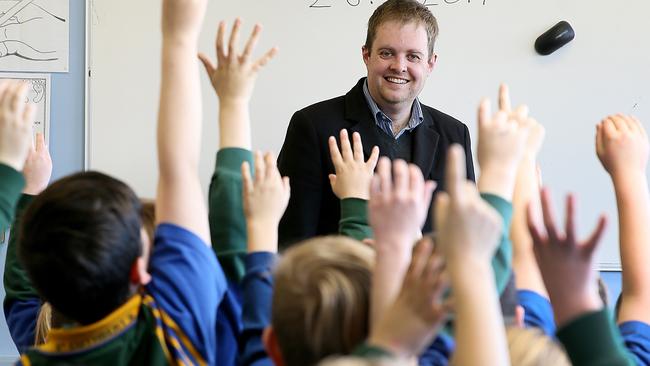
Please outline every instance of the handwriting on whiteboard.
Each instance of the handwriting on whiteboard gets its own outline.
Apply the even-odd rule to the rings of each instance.
[[[365,5],[374,5],[379,1],[375,0],[346,0],[345,2],[334,0],[308,0],[308,7],[314,9],[322,9],[345,6],[354,7]],[[486,5],[488,0],[418,0],[424,5],[428,7],[449,5],[470,4],[475,3],[473,4]]]

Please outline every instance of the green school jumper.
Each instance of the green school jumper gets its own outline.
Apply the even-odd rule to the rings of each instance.
[[[16,206],[25,182],[22,174],[14,169],[4,164],[0,164],[0,231],[4,232],[9,227],[14,217]]]

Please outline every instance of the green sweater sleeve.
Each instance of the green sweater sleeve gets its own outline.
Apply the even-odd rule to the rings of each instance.
[[[606,308],[601,310],[584,314],[560,328],[557,332],[557,337],[564,346],[573,366],[602,366],[635,365],[624,347],[624,345],[618,330],[615,326],[612,318]]]
[[[253,157],[251,151],[239,148],[227,148],[217,151],[216,164],[209,188],[209,222],[213,249],[223,269],[228,280],[239,283],[245,274],[245,264],[244,260],[247,252],[247,236],[245,216],[243,210],[241,165],[245,160],[253,167]]]
[[[502,219],[502,233],[499,244],[492,260],[492,266],[495,277],[496,286],[499,294],[502,294],[508,283],[512,269],[512,247],[509,235],[512,218],[512,204],[504,199],[496,195],[486,193],[482,193],[480,197],[498,212]]]
[[[21,173],[6,165],[0,163],[0,231],[5,231],[13,220],[17,202],[25,183],[24,179]]]
[[[5,304],[15,300],[25,300],[39,297],[36,291],[32,286],[25,270],[19,261],[17,256],[18,234],[22,213],[32,200],[34,196],[23,194],[20,198],[17,206],[15,220],[11,228],[4,271],[4,286],[6,294],[4,301]]]
[[[368,359],[377,358],[390,358],[393,356],[392,353],[385,349],[377,346],[371,345],[367,343],[363,343],[355,348],[350,355]]]
[[[353,198],[345,198],[340,201],[341,211],[339,226],[339,234],[353,238],[360,241],[367,238],[372,238],[373,234],[368,222],[368,201],[363,199]]]

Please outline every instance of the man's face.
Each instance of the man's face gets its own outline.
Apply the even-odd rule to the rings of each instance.
[[[403,24],[397,21],[388,21],[379,25],[371,50],[364,47],[362,51],[368,74],[368,87],[371,95],[382,110],[401,110],[410,109],[414,100],[421,91],[427,78],[433,69],[437,55],[429,58],[426,29],[414,21]]]

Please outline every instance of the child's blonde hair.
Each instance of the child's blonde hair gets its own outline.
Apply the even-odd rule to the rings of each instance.
[[[509,348],[511,364],[521,366],[544,366],[548,365],[559,366],[570,366],[571,364],[562,345],[552,339],[537,328],[524,328],[513,326],[507,328],[507,339]]]
[[[37,319],[36,323],[36,327],[34,345],[40,345],[45,343],[50,330],[52,326],[52,309],[49,303],[46,302],[41,305]]]
[[[272,309],[272,325],[286,366],[311,365],[330,355],[348,354],[367,337],[369,329],[369,319],[370,287],[374,262],[374,251],[360,242],[346,237],[338,236],[328,236],[307,240],[287,250],[276,268]]]

